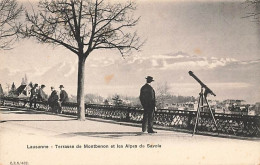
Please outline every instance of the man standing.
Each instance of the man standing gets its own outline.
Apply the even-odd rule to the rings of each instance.
[[[69,101],[67,92],[64,90],[64,86],[62,85],[60,85],[59,89],[60,87],[60,101],[61,103],[68,102]]]
[[[146,132],[147,128],[147,124],[148,126],[148,133],[158,133],[153,130],[153,122],[155,107],[155,92],[153,88],[151,87],[150,83],[154,81],[153,78],[154,77],[148,76],[146,78],[146,84],[143,86],[142,87],[140,91],[140,97],[139,97],[144,110],[142,126],[142,132]]]
[[[35,84],[33,88],[32,86],[30,98],[30,109],[32,107],[32,103],[34,103],[34,108],[36,108],[36,104],[38,93],[38,88],[37,90],[38,84]]]
[[[51,90],[52,92],[48,100],[48,103],[51,108],[51,111],[57,113],[58,113],[59,105],[58,100],[59,102],[59,97],[57,92],[54,87],[51,87]]]
[[[60,85],[59,89],[60,87],[60,103],[59,107],[60,105],[59,109],[59,113],[63,112],[62,111],[62,107],[63,103],[68,102],[69,101],[67,92],[64,90],[64,86],[62,85]]]

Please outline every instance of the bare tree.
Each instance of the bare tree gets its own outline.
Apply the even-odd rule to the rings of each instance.
[[[19,6],[16,0],[0,0],[0,49],[10,49],[13,43],[17,38],[18,30],[20,29],[21,25],[22,24],[18,23],[18,20],[23,10],[22,6]]]
[[[242,17],[245,18],[252,18],[253,21],[259,23],[260,23],[260,0],[246,0],[244,4],[247,6],[245,7],[249,7],[251,8],[250,12],[248,12],[246,16]]]
[[[166,102],[171,96],[170,92],[168,91],[170,91],[170,87],[167,83],[166,81],[164,84],[157,84],[156,95],[157,108],[162,108],[164,107]]]
[[[45,0],[38,3],[38,12],[33,12],[32,14],[26,13],[27,25],[25,33],[26,36],[36,38],[39,42],[57,45],[61,45],[78,56],[78,86],[77,93],[78,115],[78,120],[85,120],[84,95],[84,82],[85,60],[94,50],[105,49],[114,49],[120,52],[122,56],[129,54],[133,50],[139,50],[143,42],[141,42],[135,31],[134,32],[131,28],[137,25],[139,18],[134,18],[133,14],[136,9],[136,4],[132,2],[120,3],[105,3],[104,0],[53,0],[49,1]]]

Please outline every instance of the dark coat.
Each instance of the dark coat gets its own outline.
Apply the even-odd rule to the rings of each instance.
[[[59,98],[58,94],[56,90],[52,91],[52,92],[48,100],[49,105],[50,104],[53,104],[58,103]]]
[[[38,91],[34,86],[31,90],[30,100],[35,99],[37,99],[38,95]]]
[[[38,94],[38,100],[41,101],[46,101],[48,96],[47,95],[43,90],[44,89],[40,88]]]
[[[142,87],[140,91],[140,98],[139,96],[142,106],[145,108],[143,109],[150,108],[154,108],[155,106],[155,92],[153,88],[148,84],[146,84],[143,86]]]
[[[67,92],[65,90],[61,90],[60,93],[60,99],[61,103],[68,102],[69,100]]]

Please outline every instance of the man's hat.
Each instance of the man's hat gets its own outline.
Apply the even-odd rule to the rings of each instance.
[[[33,86],[38,87],[38,84],[37,83]]]
[[[45,84],[41,85],[41,88],[47,87],[44,85]]]
[[[153,78],[154,77],[148,76],[145,78],[149,81],[154,81]]]
[[[64,88],[64,86],[62,85],[60,85],[59,88]]]

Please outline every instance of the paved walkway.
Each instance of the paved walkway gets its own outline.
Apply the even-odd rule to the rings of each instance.
[[[157,134],[141,133],[141,128],[132,126],[121,125],[115,122],[105,122],[101,120],[93,120],[79,121],[72,117],[61,115],[48,114],[24,109],[9,109],[2,107],[0,117],[0,128],[1,132],[0,139],[0,165],[13,164],[16,162],[32,165],[51,164],[71,165],[78,164],[158,164],[260,164],[260,142],[255,140],[246,140],[232,139],[199,135],[191,136],[191,134],[171,131],[159,130]]]

